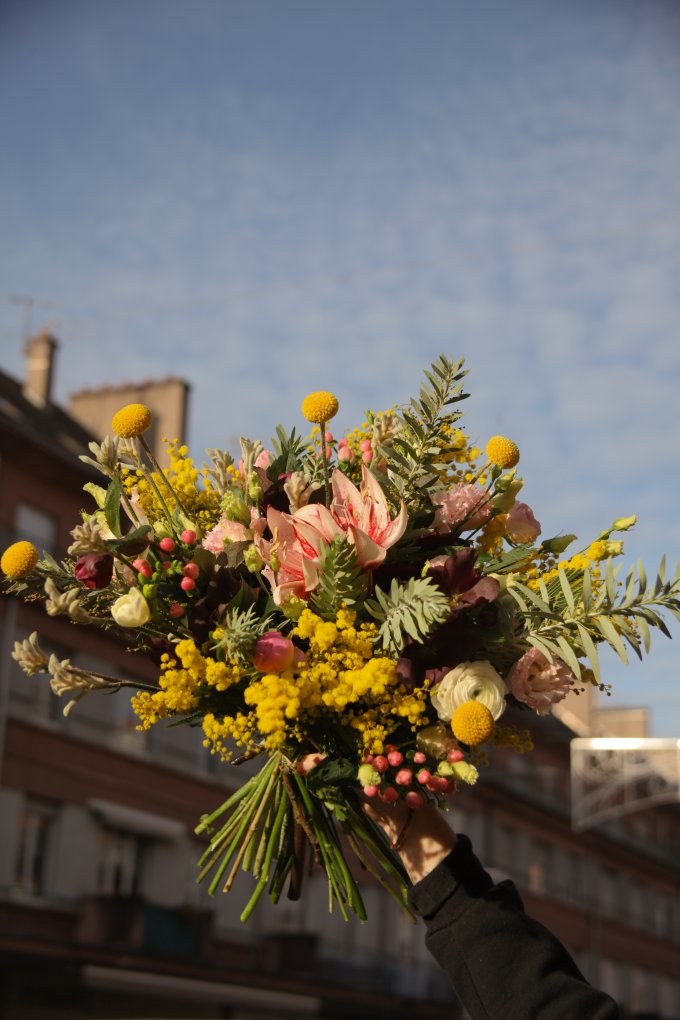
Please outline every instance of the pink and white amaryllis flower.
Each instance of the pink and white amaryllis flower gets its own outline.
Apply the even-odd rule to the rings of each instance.
[[[359,564],[366,569],[378,566],[385,558],[388,549],[400,540],[406,529],[408,517],[403,500],[398,515],[392,519],[384,492],[373,474],[363,465],[360,490],[340,471],[334,471],[332,477],[333,501],[331,505],[332,516],[342,530],[346,532],[349,540],[354,544]]]
[[[319,531],[313,528],[305,529],[301,520],[301,532],[296,529],[295,518],[270,506],[267,511],[267,523],[272,536],[270,541],[259,535],[254,536],[255,545],[266,563],[263,573],[271,585],[273,598],[278,606],[292,596],[303,598],[317,587],[319,580],[318,562],[321,546],[324,540]]]

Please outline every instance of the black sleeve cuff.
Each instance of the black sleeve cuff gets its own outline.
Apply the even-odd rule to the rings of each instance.
[[[469,837],[458,833],[455,847],[448,856],[420,881],[413,886],[409,893],[409,906],[415,912],[425,918],[430,917],[449,899],[460,889],[467,894],[463,899],[479,897],[493,887],[493,881],[474,854]],[[461,903],[461,911],[465,907]]]

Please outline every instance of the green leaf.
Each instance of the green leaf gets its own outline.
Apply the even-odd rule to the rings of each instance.
[[[609,645],[614,649],[625,664],[628,664],[628,659],[626,651],[620,636],[610,619],[605,616],[599,616],[595,618],[595,624],[598,628]]]
[[[581,666],[576,656],[572,647],[563,635],[559,635],[555,638],[561,652],[560,658],[566,663],[577,678],[581,679]]]
[[[601,682],[599,658],[596,646],[590,634],[585,626],[577,621],[576,625],[581,643],[583,649],[588,659],[597,683]]]
[[[558,578],[566,604],[573,614],[575,607],[575,600],[565,572],[563,568],[560,568],[558,572]]]
[[[643,615],[638,615],[636,618],[636,623],[646,652],[650,652],[651,642],[651,638],[649,626]]]
[[[122,494],[122,486],[120,480],[116,474],[110,483],[106,495],[104,506],[104,512],[107,523],[110,529],[116,537],[121,537],[120,518],[120,505]]]
[[[555,536],[542,542],[540,548],[545,552],[551,554],[558,554],[564,551],[578,536],[570,534],[562,536]]]

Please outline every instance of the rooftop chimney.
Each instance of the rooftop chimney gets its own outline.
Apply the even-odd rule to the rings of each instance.
[[[25,346],[26,360],[26,379],[23,391],[25,396],[35,404],[39,406],[44,406],[50,403],[56,350],[58,346],[58,341],[49,331],[43,330],[35,336],[27,341]]]

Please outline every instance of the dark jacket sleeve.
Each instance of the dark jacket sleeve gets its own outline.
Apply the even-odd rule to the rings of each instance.
[[[561,943],[539,923],[525,914],[521,899],[513,883],[505,881],[495,885],[473,853],[469,838],[459,834],[454,851],[412,889],[409,896],[411,908],[424,918],[427,928],[426,945],[449,978],[461,1002],[474,1020],[618,1020],[620,1015],[616,1002],[588,984]]]

